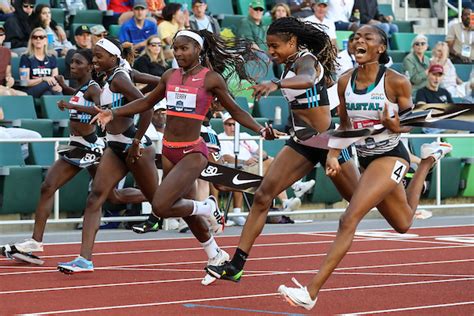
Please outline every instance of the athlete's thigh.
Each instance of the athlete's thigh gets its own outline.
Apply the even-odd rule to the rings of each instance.
[[[124,162],[118,157],[113,152],[110,148],[106,148],[98,166],[95,174],[92,186],[92,190],[101,192],[106,191],[107,195],[115,186],[126,174],[128,170]]]
[[[151,201],[158,186],[158,176],[155,164],[155,152],[153,147],[148,147],[143,150],[142,157],[133,163],[129,163],[128,166],[133,175],[136,182],[138,186],[148,200]]]
[[[379,211],[389,223],[393,227],[399,227],[406,223],[406,217],[400,215],[405,214],[412,214],[412,210],[408,203],[406,194],[405,189],[402,183],[400,184],[376,206]]]
[[[283,148],[274,159],[263,179],[258,189],[275,196],[287,188],[307,174],[314,167],[313,163],[309,161],[303,156],[288,146],[284,146]]]
[[[387,196],[396,190],[400,182],[397,177],[397,170],[400,162],[402,163],[406,170],[407,163],[399,158],[395,157],[382,157],[371,162],[369,166],[364,171],[359,181],[356,189],[350,201],[349,209],[364,214],[384,200]],[[402,173],[400,177],[404,177]]]
[[[60,158],[54,162],[54,164],[50,167],[48,171],[44,182],[54,187],[59,188],[61,187],[71,179],[78,173],[82,170],[80,168],[69,163]]]

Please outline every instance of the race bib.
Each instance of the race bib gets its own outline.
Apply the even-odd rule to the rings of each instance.
[[[178,112],[190,113],[194,113],[196,110],[196,103],[198,88],[192,87],[188,87],[172,85],[169,85],[167,92],[167,105],[168,109]]]
[[[404,176],[406,168],[408,168],[403,163],[397,160],[395,163],[394,167],[391,174],[391,179],[397,183],[400,183]]]
[[[471,56],[471,45],[467,44],[463,44],[462,47],[461,55],[464,57],[466,57],[470,58]]]

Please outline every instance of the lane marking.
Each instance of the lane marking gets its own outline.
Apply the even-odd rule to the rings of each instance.
[[[451,303],[432,305],[418,306],[402,308],[392,309],[363,312],[352,313],[358,315],[376,314],[393,312],[406,311],[416,310],[427,309],[435,308],[448,307],[457,306],[470,305],[474,305],[474,301],[466,301],[468,302],[463,302]]]
[[[219,306],[207,305],[197,304],[193,304],[187,303],[189,304],[183,304],[184,307],[191,308],[200,308],[213,309],[229,311],[238,311],[250,313],[262,313],[275,315],[279,315],[300,316],[304,316],[304,314],[300,314],[283,312],[277,312],[265,310],[259,310],[251,309],[239,308],[231,307]]]
[[[386,238],[405,239],[412,238],[416,238],[420,236],[416,234],[403,234],[391,232],[373,231],[356,231],[355,235],[358,236],[367,237]]]
[[[474,244],[474,237],[462,237],[451,236],[447,237],[439,237],[435,239],[437,240],[446,241],[462,243],[467,243]]]

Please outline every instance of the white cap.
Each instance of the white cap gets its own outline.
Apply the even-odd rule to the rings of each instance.
[[[230,113],[229,112],[225,112],[222,117],[223,122],[225,122],[230,119],[233,119]]]
[[[154,111],[161,110],[165,110],[167,109],[166,100],[167,99],[162,99],[161,101],[154,105]]]

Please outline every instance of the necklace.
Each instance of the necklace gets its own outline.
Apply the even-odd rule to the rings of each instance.
[[[182,69],[183,75],[184,76],[189,74],[190,73],[199,66],[200,66],[200,63],[197,63],[196,65],[191,68],[187,70]]]

